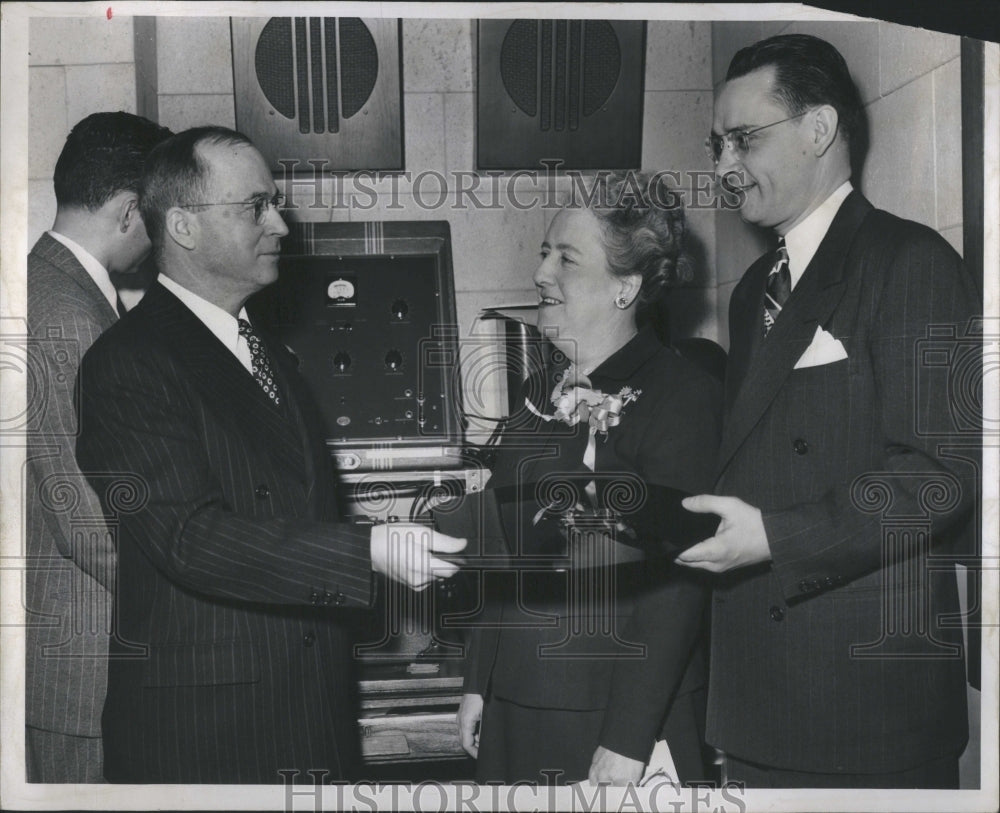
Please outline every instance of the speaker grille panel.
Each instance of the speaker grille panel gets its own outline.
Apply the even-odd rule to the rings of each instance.
[[[581,83],[577,78],[581,76],[582,48],[581,36],[582,32],[582,21],[569,21],[569,28],[570,39],[569,46],[569,56],[568,111],[569,120],[568,125],[571,130],[576,130],[579,126],[581,110],[580,112]]]
[[[505,89],[519,109],[533,118],[537,113],[537,87],[536,70],[526,70],[523,66],[538,66],[538,25],[535,21],[517,20],[510,27],[504,40],[500,56],[500,73]]]
[[[529,116],[538,118],[539,131],[578,129],[581,115],[590,116],[600,110],[610,97],[620,79],[622,62],[620,45],[614,30],[606,21],[540,21],[517,20],[512,23],[501,46],[500,61],[501,82],[516,107]]]
[[[280,114],[290,119],[294,118],[295,112],[292,47],[292,23],[290,18],[272,18],[265,26],[261,33],[255,52],[255,71],[262,91],[268,100]]]
[[[539,70],[540,90],[540,129],[545,132],[551,128],[551,94],[552,72],[552,21],[542,21],[541,26],[541,61]],[[530,69],[530,65],[525,67]]]
[[[590,116],[599,111],[611,95],[619,79],[621,68],[621,52],[615,32],[606,21],[586,22],[584,33],[583,108],[583,116]]]
[[[308,76],[307,67],[309,63],[306,36],[305,18],[296,18],[295,22],[296,68],[296,74],[298,90],[298,99],[299,111],[298,115],[300,132],[305,133],[310,132],[309,102],[308,89]]]
[[[636,168],[641,160],[645,25],[642,21],[612,20],[521,20],[480,20],[477,24],[477,169],[505,169],[533,168],[554,159],[565,168]]]
[[[338,90],[338,68],[336,18],[325,18],[325,43],[327,92],[326,96],[327,102],[328,128],[331,133],[339,133]]]
[[[343,115],[346,120],[359,112],[367,101],[376,83],[378,75],[378,56],[374,40],[369,30],[359,18],[340,18],[340,41]]]
[[[379,73],[379,57],[375,38],[360,18],[299,18],[272,18],[265,26],[257,42],[254,64],[257,81],[267,101],[284,117],[298,120],[299,133],[340,132],[340,118],[348,119],[357,114],[371,98]]]
[[[324,75],[322,58],[312,58],[310,62],[311,72],[312,96],[313,132],[322,133],[325,129],[325,118],[323,86]],[[310,54],[321,54],[321,20],[317,18],[310,18],[309,25]]]

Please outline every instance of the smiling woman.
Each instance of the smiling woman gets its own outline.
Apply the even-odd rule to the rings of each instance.
[[[644,310],[659,300],[669,285],[680,279],[680,261],[684,230],[684,215],[662,177],[631,174],[600,176],[588,206],[567,206],[554,217],[542,244],[539,265],[532,279],[539,294],[538,328],[586,374],[635,335]]]
[[[581,512],[598,511],[614,502],[615,484],[627,478],[644,498],[646,483],[691,492],[710,486],[718,439],[720,391],[716,381],[658,341],[652,327],[640,327],[644,312],[681,278],[684,216],[660,178],[631,174],[603,177],[586,206],[567,206],[556,215],[546,233],[534,279],[539,296],[538,329],[563,353],[564,364],[525,384],[526,419],[501,439],[490,487],[497,502],[507,548],[493,552],[506,557],[511,571],[485,580],[486,623],[473,634],[458,722],[464,748],[478,757],[477,778],[482,781],[563,783],[586,780],[623,784],[640,780],[656,740],[665,737],[681,781],[704,779],[700,739],[705,677],[701,639],[704,594],[698,579],[674,571],[669,559],[625,562],[604,551],[602,569],[539,572],[539,555],[547,550],[551,494],[574,492]]]

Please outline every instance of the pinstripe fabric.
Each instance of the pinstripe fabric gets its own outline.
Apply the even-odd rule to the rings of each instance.
[[[864,512],[851,500],[851,485],[857,476],[874,471],[892,497],[892,517],[931,517],[935,533],[961,525],[974,501],[975,470],[938,450],[941,438],[918,433],[918,425],[950,426],[946,377],[922,379],[917,346],[930,323],[958,324],[960,331],[977,308],[975,286],[955,252],[933,231],[874,209],[856,192],[846,200],[767,339],[761,340],[762,299],[770,257],[755,262],[734,291],[730,308],[731,351],[717,493],[735,495],[761,508],[774,561],[725,576],[714,593],[708,730],[707,741],[742,759],[797,771],[894,772],[960,750],[967,739],[965,677],[960,651],[961,631],[937,624],[939,614],[958,611],[955,571],[927,572],[925,555],[883,567],[882,518],[878,512]],[[879,642],[885,630],[884,601],[892,596],[927,605],[927,613],[906,636],[888,636],[871,657],[852,656],[852,646]],[[849,359],[815,367],[792,369],[819,325],[842,341]],[[923,488],[937,477],[953,475],[962,483],[961,500],[942,511],[929,511]]]
[[[100,737],[93,737],[63,734],[27,726],[25,746],[27,758],[27,781],[65,784],[88,783],[100,783],[104,781],[101,771],[102,763],[102,745]]]
[[[106,661],[115,557],[97,498],[78,470],[73,451],[78,424],[73,385],[81,356],[101,333],[118,319],[96,284],[65,246],[43,233],[28,257],[28,325],[33,340],[28,347],[28,361],[35,387],[30,406],[38,409],[37,431],[29,435],[25,477],[28,629],[26,639],[26,723],[41,731],[90,738],[83,749],[96,763],[81,762],[76,769],[48,770],[60,762],[59,755],[45,750],[55,739],[41,736],[36,747],[28,750],[28,761],[42,760],[28,771],[39,781],[91,781],[100,776],[100,715],[106,687]]]
[[[320,425],[287,352],[275,343],[267,345],[287,409],[275,410],[252,376],[178,299],[155,284],[136,308],[94,345],[81,367],[79,387],[83,424],[76,452],[82,467],[96,483],[99,472],[135,472],[147,490],[131,505],[119,504],[119,586],[104,724],[106,776],[116,782],[268,783],[281,781],[278,770],[325,770],[332,777],[351,776],[358,761],[348,628],[338,607],[367,606],[370,598],[369,532],[338,523],[331,464],[316,428]],[[110,509],[115,497],[107,491],[101,496]]]

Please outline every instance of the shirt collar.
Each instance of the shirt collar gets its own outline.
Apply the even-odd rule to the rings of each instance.
[[[223,344],[231,352],[238,356],[239,329],[237,319],[221,308],[198,295],[161,273],[158,277],[157,281],[175,295]],[[241,308],[239,318],[249,320],[245,308]]]
[[[789,266],[792,288],[796,285],[818,249],[841,205],[854,188],[848,180],[839,187],[818,207],[784,236],[785,244],[788,250]]]
[[[63,245],[69,250],[92,279],[117,314],[117,291],[112,283],[108,272],[102,264],[89,252],[75,241],[68,237],[53,230],[49,230],[48,234]]]

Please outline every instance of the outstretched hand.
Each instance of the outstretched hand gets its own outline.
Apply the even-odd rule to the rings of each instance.
[[[463,550],[467,544],[465,539],[451,537],[419,524],[401,523],[376,524],[371,531],[371,557],[373,569],[418,591],[424,590],[437,578],[447,578],[457,573],[458,565],[440,558],[433,554],[456,554]]]
[[[716,573],[720,573],[770,560],[771,554],[760,510],[735,497],[707,495],[699,495],[683,499],[682,504],[687,510],[698,513],[713,513],[722,517],[715,535],[702,541],[682,552],[675,560],[679,564]]]

